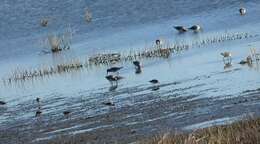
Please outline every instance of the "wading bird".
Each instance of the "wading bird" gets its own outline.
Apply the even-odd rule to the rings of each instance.
[[[36,117],[40,116],[42,113],[42,112],[43,111],[37,110],[35,114]]]
[[[154,84],[158,84],[160,82],[156,79],[153,79],[149,81],[150,83]]]
[[[38,103],[40,102],[40,98],[38,96],[36,99],[37,104]]]
[[[195,32],[199,32],[201,30],[201,26],[197,25],[194,25],[189,28],[189,29],[194,31]]]
[[[71,112],[69,111],[65,111],[63,112],[64,116],[68,116]]]
[[[107,74],[111,72],[112,73],[118,72],[119,70],[123,68],[124,67],[112,67],[108,69],[107,70]]]
[[[42,27],[47,27],[49,20],[47,19],[42,19],[40,23]]]
[[[106,105],[107,106],[115,106],[115,104],[109,101],[110,102],[103,102],[102,104]]]
[[[225,65],[227,64],[231,64],[232,61],[232,57],[230,56],[232,56],[230,52],[224,52],[220,54],[223,56],[223,61]]]
[[[188,29],[182,26],[174,26],[174,27],[177,31],[181,33],[189,31],[188,30]]]
[[[123,79],[123,77],[119,76],[109,75],[105,77],[113,86],[113,82],[117,82],[115,83],[117,84],[119,80]]]
[[[245,15],[246,13],[246,9],[242,7],[239,9],[240,16],[241,15]]]
[[[149,81],[151,83],[155,86],[152,87],[152,91],[156,91],[160,89],[159,84],[158,86],[159,82],[157,79],[153,79]]]
[[[133,64],[135,65],[135,69],[136,68],[142,67],[141,66],[139,61],[133,61]]]
[[[0,105],[5,105],[6,103],[7,102],[1,101],[0,100]]]
[[[135,72],[136,74],[140,74],[142,72],[141,65],[139,61],[133,61],[133,63],[135,67]]]

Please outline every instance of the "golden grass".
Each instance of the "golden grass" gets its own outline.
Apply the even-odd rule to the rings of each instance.
[[[256,144],[260,143],[260,118],[255,119],[243,120],[234,123],[220,126],[215,126],[207,128],[196,130],[190,133],[179,133],[181,134],[166,133],[160,136],[154,136],[152,139],[146,140],[141,141],[140,143],[145,144]]]

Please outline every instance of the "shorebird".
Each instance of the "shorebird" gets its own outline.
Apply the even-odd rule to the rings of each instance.
[[[40,98],[38,96],[36,99],[37,104],[38,103],[40,102]]]
[[[41,22],[40,22],[42,27],[47,27],[48,23],[48,19],[42,19]]]
[[[111,91],[115,91],[118,87],[118,85],[113,85],[109,87],[109,88],[110,93]]]
[[[107,74],[110,72],[114,72],[112,73],[117,72],[119,71],[119,70],[123,68],[124,67],[112,67],[108,69],[107,70]]]
[[[150,83],[154,84],[158,84],[160,82],[156,79],[153,79],[149,81]]]
[[[160,45],[161,44],[161,40],[159,39],[158,39],[155,41],[156,45]]]
[[[140,67],[138,68],[136,68],[135,73],[138,74],[142,73],[142,71]]]
[[[40,110],[37,110],[35,114],[36,117],[40,116],[42,113]]]
[[[118,80],[120,80],[124,78],[120,76],[109,75],[105,77],[113,86],[113,82],[116,82],[117,85]]]
[[[70,115],[68,114],[72,113],[69,111],[65,111],[63,112],[64,116]]]
[[[5,105],[6,103],[7,102],[1,101],[0,100],[0,105]]]
[[[91,11],[87,8],[86,8],[84,17],[87,23],[90,23],[92,20],[92,15]]]
[[[246,59],[246,60],[248,64],[252,64],[253,62],[253,60],[251,56],[248,56]]]
[[[189,28],[189,29],[194,31],[195,32],[199,32],[201,30],[201,26],[197,25],[194,25]]]
[[[252,65],[253,61],[252,57],[250,56],[249,56],[245,59],[247,60],[243,60],[239,62],[239,64],[244,65],[245,64]]]
[[[103,102],[102,104],[109,106],[115,106],[115,104],[111,102]]]
[[[149,82],[153,84],[152,91],[156,91],[160,89],[159,84],[158,86],[159,82],[157,79],[153,79],[149,81]]]
[[[239,9],[240,16],[241,15],[245,15],[246,13],[246,9],[242,7]]]
[[[181,33],[189,31],[186,29],[188,28],[186,28],[182,26],[174,26],[174,27],[177,31]]]
[[[133,61],[133,63],[135,66],[136,67],[141,67],[140,64],[140,62],[138,61]]]
[[[223,56],[223,60],[224,64],[231,64],[232,60],[232,57],[230,56],[232,56],[230,52],[224,52],[220,54]]]

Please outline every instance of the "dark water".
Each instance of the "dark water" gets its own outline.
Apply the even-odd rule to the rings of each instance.
[[[16,132],[22,137],[28,138],[32,135],[30,140],[24,140],[30,142],[39,138],[47,138],[61,134],[94,133],[106,135],[98,130],[108,128],[112,134],[118,134],[116,130],[124,127],[137,130],[137,135],[141,136],[157,130],[159,126],[171,128],[181,128],[201,126],[201,122],[206,125],[211,122],[207,117],[214,115],[220,122],[238,118],[242,115],[250,112],[257,113],[255,109],[259,107],[259,100],[257,94],[242,94],[246,91],[259,93],[260,76],[258,63],[254,63],[252,67],[236,64],[250,54],[250,48],[255,47],[259,49],[260,43],[259,39],[260,29],[260,2],[256,0],[244,1],[228,0],[197,1],[187,0],[106,0],[51,0],[40,1],[28,0],[1,0],[0,5],[0,79],[6,79],[17,67],[23,69],[34,69],[38,67],[51,65],[77,58],[83,61],[88,57],[98,52],[127,51],[131,49],[142,49],[154,45],[154,40],[160,38],[171,43],[177,43],[197,41],[206,38],[220,35],[224,33],[247,32],[256,36],[252,38],[225,42],[218,44],[213,44],[200,48],[194,48],[179,54],[174,54],[168,59],[153,59],[143,60],[143,73],[139,75],[134,74],[134,68],[131,63],[119,64],[125,66],[120,74],[125,77],[119,84],[118,88],[112,92],[108,91],[110,86],[105,77],[107,65],[69,73],[9,84],[0,83],[0,100],[6,101],[7,105],[0,108],[0,131],[7,131],[10,137],[0,137],[5,142],[15,138]],[[70,50],[56,55],[49,54],[45,55],[41,54],[42,48],[39,41],[49,33],[64,31],[69,25],[75,32]],[[188,33],[180,36],[171,26],[175,25],[188,25],[199,24],[203,27],[203,32],[198,34]],[[224,51],[231,51],[233,55],[233,64],[231,68],[225,69],[220,54]],[[35,102],[36,97],[42,98],[43,115],[40,122],[34,117],[37,106]],[[160,79],[160,90],[153,92],[148,81],[154,78]],[[84,21],[84,10],[87,6],[93,14],[93,21],[88,24]],[[50,25],[46,28],[42,28],[38,22],[44,17],[50,17]],[[237,11],[240,6],[246,7],[248,11],[247,15],[241,17]],[[72,111],[71,119],[65,119],[61,113],[68,109]],[[113,101],[115,105],[114,109],[101,105],[105,101]],[[250,97],[252,98],[240,106],[241,109],[236,109],[239,100]],[[112,119],[108,123],[106,119],[106,115],[117,115],[118,119]],[[121,135],[127,143],[134,141],[126,134]],[[165,104],[168,108],[153,106],[156,104]],[[183,105],[188,108],[181,110],[174,109]],[[94,118],[83,122],[81,118],[92,117]],[[223,107],[231,107],[232,111],[228,111]],[[198,117],[192,121],[193,116]],[[177,122],[175,126],[171,124]],[[221,105],[222,109],[218,109]]]

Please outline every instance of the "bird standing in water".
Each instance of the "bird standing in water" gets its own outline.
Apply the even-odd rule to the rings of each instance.
[[[113,73],[117,72],[123,68],[124,67],[112,67],[108,69],[107,70],[107,74],[111,72],[112,73]]]
[[[137,74],[140,74],[142,72],[141,65],[139,61],[133,61],[134,67],[135,65],[135,71],[136,69],[135,73]]]
[[[153,84],[152,91],[156,91],[160,89],[159,84],[158,86],[159,82],[157,79],[153,79],[149,81],[149,82]]]
[[[188,29],[182,26],[174,26],[175,29],[180,33],[187,32],[188,30]]]
[[[111,84],[112,86],[114,83],[114,81],[117,86],[119,80],[123,79],[124,78],[120,76],[108,75],[105,77]]]
[[[223,56],[223,61],[225,65],[230,64],[231,64],[232,60],[232,59],[231,55],[232,57],[231,52],[224,52],[220,54]]]
[[[5,105],[6,103],[7,102],[1,101],[0,100],[0,105]]]
[[[245,15],[246,13],[246,9],[242,7],[239,9],[240,16],[241,15]]]
[[[201,31],[201,26],[197,25],[194,25],[188,29],[195,31],[193,32],[197,32]]]

